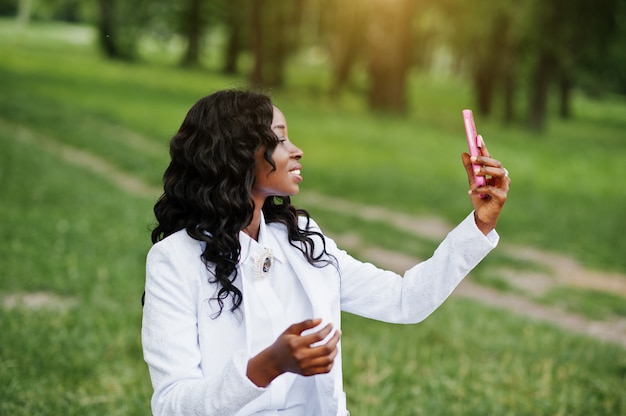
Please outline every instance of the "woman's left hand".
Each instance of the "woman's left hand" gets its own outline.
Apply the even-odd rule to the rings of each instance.
[[[469,193],[475,212],[475,220],[478,227],[485,235],[495,228],[501,211],[506,200],[511,181],[508,175],[507,169],[503,167],[500,161],[492,158],[483,142],[480,156],[470,158],[469,154],[463,153],[462,157],[463,163],[467,172],[470,189]],[[485,177],[487,182],[485,186],[481,187],[476,187],[474,178],[474,174]],[[472,167],[472,163],[482,166],[479,170],[474,172]]]

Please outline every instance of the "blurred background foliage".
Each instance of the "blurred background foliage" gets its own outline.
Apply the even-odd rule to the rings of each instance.
[[[462,75],[472,87],[476,111],[482,116],[494,115],[508,123],[521,123],[536,131],[544,131],[549,113],[548,97],[557,96],[558,118],[572,118],[572,91],[576,89],[595,97],[626,93],[626,0],[505,0],[499,1],[423,0],[183,0],[174,2],[165,0],[97,0],[89,2],[77,0],[0,0],[0,16],[14,16],[23,25],[31,21],[57,20],[94,25],[97,29],[97,45],[109,59],[129,61],[152,59],[142,51],[158,48],[170,62],[191,68],[204,68],[217,63],[224,74],[245,75],[251,86],[259,88],[289,88],[287,66],[290,60],[301,58],[323,61],[330,72],[323,93],[333,96],[346,89],[355,89],[372,111],[405,114],[412,109],[407,86],[409,70],[417,69],[430,72]],[[218,45],[219,55],[208,53]]]

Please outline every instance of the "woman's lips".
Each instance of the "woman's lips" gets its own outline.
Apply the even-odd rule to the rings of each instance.
[[[298,168],[291,170],[289,173],[299,182],[303,180],[302,176],[301,175],[301,169],[299,168]]]

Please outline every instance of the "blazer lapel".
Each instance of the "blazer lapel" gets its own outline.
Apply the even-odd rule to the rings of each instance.
[[[273,236],[281,246],[286,257],[302,285],[312,307],[313,318],[321,318],[323,323],[332,323],[335,329],[340,329],[340,284],[339,273],[333,265],[329,265],[319,268],[311,265],[300,251],[288,243],[286,234],[283,229],[270,224],[273,231]],[[330,373],[315,376],[318,398],[321,415],[336,416],[338,411],[338,399],[343,396],[341,362],[339,354],[335,364]]]
[[[286,231],[282,224],[275,224],[273,223],[268,225],[268,229],[272,230],[271,236],[278,246],[282,248],[282,253],[293,269],[303,288],[311,304],[313,314],[312,318],[320,318],[325,322],[332,322],[335,328],[340,328],[340,278],[339,273],[334,265],[327,265],[323,267],[317,267],[310,264],[301,251],[289,243]]]

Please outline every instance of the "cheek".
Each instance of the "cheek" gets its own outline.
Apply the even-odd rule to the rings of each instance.
[[[261,181],[266,180],[268,176],[272,171],[272,167],[267,161],[263,160],[264,161],[257,161],[257,163],[255,169],[255,180],[257,181]]]
[[[277,148],[272,155],[272,157],[276,166],[277,170],[279,170],[287,165],[289,161],[289,152],[285,147],[281,146],[282,147],[277,147]]]
[[[260,175],[264,172],[269,172],[267,171],[271,170],[271,166],[264,156],[264,151],[265,150],[261,149],[257,151],[255,161],[255,176],[259,176]]]

